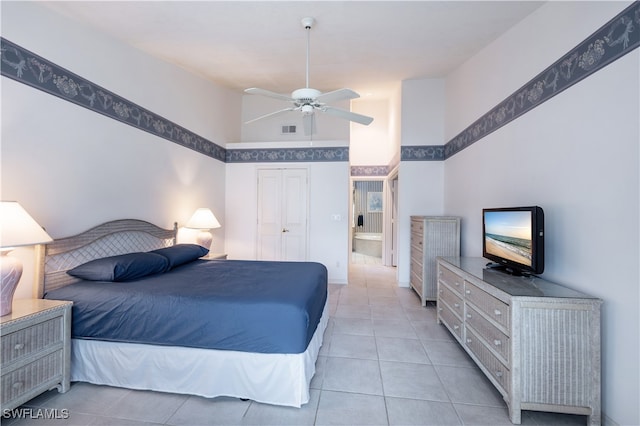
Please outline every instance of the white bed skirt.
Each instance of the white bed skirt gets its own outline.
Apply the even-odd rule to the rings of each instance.
[[[309,401],[309,384],[315,372],[315,365],[328,321],[328,307],[326,303],[320,322],[305,352],[298,354],[269,354],[141,344],[111,342],[94,340],[72,339],[71,370],[71,380],[132,389],[195,395],[211,398],[221,396],[227,396],[248,399],[263,403],[285,406],[300,407]]]

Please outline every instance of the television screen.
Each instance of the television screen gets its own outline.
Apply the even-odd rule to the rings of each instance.
[[[507,268],[510,272],[521,273],[542,273],[544,266],[544,216],[541,207],[528,207],[483,209],[483,256],[496,262],[500,266]]]

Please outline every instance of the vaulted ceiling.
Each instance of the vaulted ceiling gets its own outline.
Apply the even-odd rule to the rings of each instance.
[[[224,86],[240,91],[245,88],[256,87],[287,94],[305,85],[307,34],[301,23],[302,18],[310,16],[316,20],[310,34],[310,86],[322,91],[348,87],[368,96],[384,96],[389,89],[406,79],[443,77],[539,7],[545,2],[520,1],[187,1],[43,1],[43,5],[105,33],[149,54],[175,64]]]

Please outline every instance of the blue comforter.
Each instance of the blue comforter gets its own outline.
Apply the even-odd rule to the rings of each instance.
[[[327,270],[322,264],[310,262],[270,262],[264,261],[198,260],[162,274],[151,276],[129,282],[111,282],[83,281],[46,293],[45,299],[73,300],[72,323],[72,337],[113,341],[264,353],[300,353],[305,351],[318,325],[327,297]]]

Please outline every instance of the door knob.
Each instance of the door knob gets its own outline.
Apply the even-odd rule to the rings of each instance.
[[[289,230],[285,228],[283,228],[282,231],[282,233],[289,232]]]

